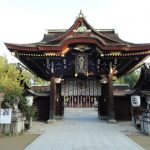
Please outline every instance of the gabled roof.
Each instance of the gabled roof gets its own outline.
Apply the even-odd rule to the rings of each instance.
[[[98,48],[102,50],[103,53],[111,53],[114,51],[119,51],[123,52],[133,51],[131,52],[138,51],[149,51],[150,49],[150,44],[136,44],[127,42],[120,39],[113,29],[94,29],[87,21],[82,13],[79,14],[79,15],[72,26],[67,30],[63,29],[57,30],[48,30],[48,33],[44,35],[43,39],[40,42],[27,44],[19,44],[5,43],[6,47],[11,51],[24,52],[22,51],[29,52],[33,51],[44,52],[56,52],[56,54],[61,55],[66,47],[67,47],[71,44],[80,43],[84,43],[95,44]]]
[[[69,55],[69,51],[75,50],[76,46],[81,45],[87,47],[89,47],[92,52],[94,46],[95,55],[100,58],[103,63],[107,66],[106,62],[113,62],[115,66],[117,71],[116,76],[119,77],[137,68],[142,61],[150,54],[150,44],[136,44],[127,42],[120,39],[113,29],[95,29],[88,23],[86,19],[81,12],[76,19],[74,23],[68,30],[64,29],[58,29],[48,30],[48,33],[44,35],[43,39],[39,42],[26,44],[19,44],[5,43],[6,46],[10,51],[14,55],[28,67],[36,74],[40,74],[40,76],[44,79],[48,80],[52,73],[46,72],[46,64],[51,65],[47,63],[47,57],[51,61],[56,57],[61,57],[57,59],[60,60],[63,66],[63,57],[66,56],[65,59],[69,59],[67,55]],[[89,50],[84,49],[84,53]],[[41,64],[41,57],[43,60]],[[72,73],[70,70],[70,74]]]

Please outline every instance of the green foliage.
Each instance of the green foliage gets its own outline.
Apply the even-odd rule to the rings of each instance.
[[[27,120],[28,120],[32,117],[34,120],[36,118],[37,110],[38,109],[34,106],[28,106],[27,103],[26,99],[23,97],[21,97],[19,104],[18,108],[19,106],[19,110],[20,110],[24,113],[24,117],[25,115]]]
[[[136,83],[137,82],[139,78],[140,72],[139,70],[136,70],[130,73],[131,74],[126,75],[121,78],[118,79],[114,81],[115,85],[116,83],[119,84],[129,84],[129,85],[132,89]]]
[[[26,117],[28,120],[32,117],[34,119],[36,119],[37,109],[35,106],[30,106],[26,107],[26,113],[25,111]]]
[[[33,74],[27,70],[23,68],[21,68],[22,70],[22,74],[24,78],[24,80],[29,86],[30,87],[34,85],[49,85],[49,82],[42,79]]]
[[[6,106],[8,103],[11,107],[14,103],[17,103],[19,98],[20,102],[19,100],[19,106],[18,106],[21,111],[22,112],[23,112],[27,119],[32,118],[30,117],[34,118],[37,111],[37,109],[33,106],[28,106],[27,103],[26,99],[23,96],[24,87],[21,84],[20,86],[21,81],[29,82],[30,78],[32,78],[33,75],[27,71],[20,72],[20,69],[16,69],[16,64],[8,64],[7,59],[1,56],[0,57],[0,92],[4,92],[4,99],[3,106],[7,107]]]
[[[0,56],[0,92],[4,92],[5,96],[4,99],[8,101],[8,102],[12,102],[15,101],[16,97],[20,97],[22,95],[23,91],[23,87],[21,86],[20,85],[20,80],[22,80],[22,77],[19,71],[20,70],[17,70],[15,65],[13,64],[8,64],[6,59],[4,57]]]
[[[42,79],[36,76],[34,76],[33,81],[34,81],[34,85],[42,85],[40,86],[44,85],[42,86],[46,85],[49,85],[49,82]]]

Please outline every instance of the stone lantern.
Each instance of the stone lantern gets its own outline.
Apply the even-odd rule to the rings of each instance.
[[[146,99],[147,104],[147,108],[145,112],[142,114],[141,123],[141,132],[147,135],[150,135],[150,96],[147,96]]]
[[[136,112],[136,108],[140,107],[141,103],[141,100],[139,95],[132,95],[131,98],[132,112],[132,124],[135,126],[137,126],[137,119]]]

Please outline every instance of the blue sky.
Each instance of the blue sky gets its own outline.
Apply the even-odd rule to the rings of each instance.
[[[116,30],[116,31],[122,39],[130,42],[139,43],[150,43],[150,0],[74,0],[76,1],[68,0],[0,0],[0,55],[6,55],[10,62],[15,61],[14,57],[11,57],[9,52],[4,46],[3,42],[18,43],[29,43],[36,42],[41,40],[46,29],[68,29],[73,23],[80,10],[82,10],[88,21],[94,28],[112,28]]]

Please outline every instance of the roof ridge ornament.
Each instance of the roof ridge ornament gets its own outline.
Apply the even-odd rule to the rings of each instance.
[[[86,17],[83,13],[81,9],[77,17],[76,18],[76,19],[81,18],[87,19],[86,18]]]
[[[76,28],[78,29],[73,30],[74,32],[83,33],[87,32],[91,32],[91,30],[86,27],[88,26],[85,26],[84,22],[83,24],[83,20],[78,27]],[[81,9],[80,12],[77,18],[77,19],[80,18],[84,18],[85,20],[85,17]]]
[[[85,17],[81,9],[78,16],[80,18],[84,18]]]

